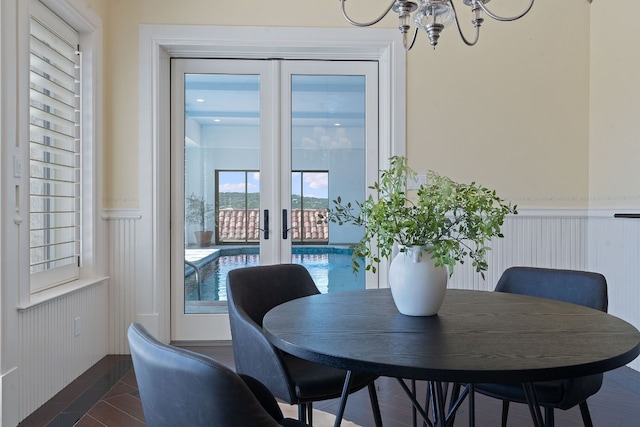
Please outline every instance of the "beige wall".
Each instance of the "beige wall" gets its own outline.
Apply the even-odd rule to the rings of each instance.
[[[501,195],[513,199],[521,206],[586,207],[589,193],[589,5],[586,0],[537,0],[533,11],[522,20],[511,23],[485,22],[478,47],[464,47],[453,27],[446,29],[436,51],[427,46],[424,34],[419,35],[419,44],[407,55],[407,152],[412,166],[418,171],[435,170],[461,180],[474,180],[497,189]],[[107,4],[106,35],[106,145],[105,149],[107,178],[105,207],[121,209],[138,208],[138,24],[169,24],[345,27],[337,1],[305,0],[304,10],[299,10],[300,2],[291,0],[249,0],[242,5],[210,0],[108,0]],[[347,5],[357,18],[372,18],[355,12],[365,9],[366,0],[350,0]],[[496,13],[512,13],[516,10],[497,9],[500,2],[495,2]],[[384,26],[395,27],[396,20],[385,19]],[[375,0],[381,7],[387,2]]]
[[[640,41],[633,30],[637,27],[637,18],[640,14],[640,3],[636,0],[618,0],[610,2],[595,0],[592,5],[591,18],[591,71],[592,75],[590,90],[591,101],[590,116],[590,195],[593,208],[613,208],[636,209],[640,207]]]
[[[104,20],[106,16],[107,4],[107,0],[84,0],[87,5],[103,19],[103,23],[104,25]]]
[[[408,155],[412,164],[425,166],[464,181],[474,180],[497,189],[500,195],[513,199],[521,206],[585,206],[588,189],[588,36],[589,8],[586,0],[569,0],[563,1],[537,0],[530,14],[521,20],[510,23],[499,23],[489,19],[484,23],[479,43],[474,47],[464,46],[450,28],[435,52],[423,45],[408,55]],[[497,12],[501,2],[491,2]],[[522,5],[524,1],[510,2]]]

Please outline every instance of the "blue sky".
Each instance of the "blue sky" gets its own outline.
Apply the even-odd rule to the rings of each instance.
[[[309,197],[328,198],[328,174],[325,172],[304,172],[303,189],[304,195]],[[219,188],[220,192],[245,192],[245,172],[220,172],[220,179]],[[259,172],[249,172],[247,175],[247,191],[251,193],[259,192]],[[300,178],[300,172],[294,172],[292,175],[292,185],[294,194],[299,194]]]

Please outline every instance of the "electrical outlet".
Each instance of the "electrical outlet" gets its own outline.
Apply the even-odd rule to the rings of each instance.
[[[78,315],[74,320],[74,336],[76,336],[76,337],[80,335],[80,318]]]

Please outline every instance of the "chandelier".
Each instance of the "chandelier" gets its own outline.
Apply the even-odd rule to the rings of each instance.
[[[435,49],[442,30],[446,27],[455,22],[459,34],[465,44],[473,47],[479,39],[480,27],[484,21],[483,13],[496,21],[514,21],[526,15],[533,6],[534,0],[530,0],[528,7],[521,14],[511,17],[502,17],[493,13],[484,5],[491,0],[461,0],[465,5],[470,7],[472,17],[471,22],[475,30],[475,36],[471,39],[467,39],[463,33],[459,23],[458,16],[452,0],[393,0],[383,13],[373,21],[361,23],[353,20],[346,13],[345,4],[346,0],[340,0],[342,13],[347,22],[357,27],[367,27],[375,24],[382,20],[390,11],[397,13],[399,18],[399,29],[403,36],[403,43],[406,50],[413,48],[420,27],[426,32],[429,38],[431,46]],[[415,29],[412,36],[410,36],[412,12]]]

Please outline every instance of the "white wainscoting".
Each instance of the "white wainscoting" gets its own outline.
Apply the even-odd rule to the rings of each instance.
[[[589,237],[589,269],[604,274],[607,279],[609,300],[609,313],[625,320],[640,329],[640,219],[613,218],[613,212],[600,211],[590,215],[588,231]],[[636,359],[629,366],[640,371],[640,360]]]
[[[23,419],[47,401],[63,388],[107,354],[106,336],[107,332],[107,308],[108,288],[107,282],[102,282],[49,301],[20,311],[18,324],[19,332],[20,358],[19,373],[20,380],[19,395],[20,409],[19,420]],[[76,336],[74,332],[74,318],[80,318],[80,334]]]
[[[505,268],[516,265],[589,270],[604,273],[609,285],[609,312],[640,328],[640,220],[629,220],[613,219],[613,215],[606,217],[590,217],[585,210],[560,209],[520,210],[519,215],[508,217],[503,227],[504,239],[495,239],[489,254],[489,268],[484,280],[477,274],[469,263],[457,267],[449,283],[450,288],[492,290]],[[148,269],[148,267],[136,265],[136,245],[135,237],[139,215],[123,214],[109,214],[109,273],[110,279],[109,308],[109,354],[127,354],[126,327],[141,314],[136,312],[136,268]],[[639,361],[634,361],[630,366],[640,369]],[[160,317],[170,315],[159,310]],[[165,292],[162,288],[154,292]]]
[[[20,419],[24,418],[44,403],[62,388],[107,354],[127,354],[126,328],[136,317],[136,227],[140,216],[124,212],[106,215],[108,234],[109,280],[50,301],[21,311],[19,316],[20,374]],[[539,211],[529,210],[508,218],[503,227],[505,239],[496,239],[489,254],[489,270],[484,281],[468,263],[457,267],[449,285],[453,288],[491,290],[506,267],[516,265],[584,269],[604,273],[609,285],[609,312],[640,328],[640,219],[614,219],[612,215],[588,215],[570,211]],[[73,326],[75,317],[81,318],[81,334],[74,337]],[[640,363],[636,360],[629,365],[636,370],[640,369]]]
[[[138,269],[136,253],[136,227],[141,217],[137,211],[119,210],[117,211],[106,211],[104,218],[107,222],[108,244],[108,270],[110,289],[108,298],[109,316],[109,335],[108,342],[109,354],[129,354],[129,349],[126,334],[128,326],[137,319],[137,299],[136,276]]]
[[[450,288],[492,290],[505,268],[517,265],[586,270],[598,272],[606,277],[608,285],[609,313],[623,319],[640,329],[640,219],[613,218],[614,211],[590,212],[588,216],[581,211],[561,210],[524,210],[518,215],[507,218],[503,227],[504,239],[495,239],[489,254],[489,270],[484,281],[469,264],[457,267],[449,283]],[[628,365],[636,370],[640,370],[640,359],[636,359]]]
[[[505,269],[512,266],[531,266],[552,268],[587,269],[587,223],[586,212],[569,210],[521,210],[518,215],[507,217],[502,229],[505,238],[495,238],[491,244],[492,249],[488,255],[489,270],[485,274],[485,281],[468,262],[457,266],[449,282],[449,288],[484,290],[492,290]]]

